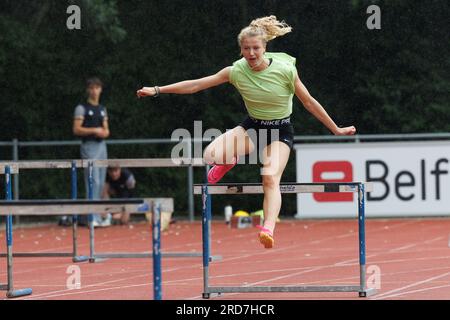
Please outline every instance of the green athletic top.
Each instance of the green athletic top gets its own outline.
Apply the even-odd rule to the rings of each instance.
[[[266,120],[282,119],[288,117],[292,112],[292,98],[295,92],[294,82],[297,72],[295,65],[296,59],[284,53],[273,53],[265,52],[265,58],[272,58],[272,63],[265,69],[261,71],[252,71],[244,57],[234,62],[230,72],[230,83],[235,86],[242,96],[249,115],[255,119]]]

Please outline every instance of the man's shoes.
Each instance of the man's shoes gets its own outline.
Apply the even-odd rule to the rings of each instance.
[[[107,227],[111,226],[112,223],[111,222],[112,218],[110,214],[107,214],[109,215],[105,218],[101,218],[103,219],[100,221],[94,220],[93,223],[94,228],[99,227]]]

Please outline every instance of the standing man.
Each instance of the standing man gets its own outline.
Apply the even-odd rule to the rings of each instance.
[[[108,138],[110,134],[108,123],[108,117],[106,109],[100,102],[103,84],[99,78],[94,77],[87,80],[86,84],[87,96],[87,100],[85,104],[80,104],[75,108],[73,126],[73,132],[75,136],[82,138],[81,150],[81,159],[91,159],[100,160],[107,159],[107,148],[104,139]],[[94,199],[100,199],[106,176],[106,168],[99,168],[93,167],[93,195]],[[110,215],[104,218],[99,214],[94,214],[94,227],[107,226],[111,225],[111,219]],[[88,167],[85,172],[86,197],[88,197]],[[84,215],[82,218],[86,219]]]

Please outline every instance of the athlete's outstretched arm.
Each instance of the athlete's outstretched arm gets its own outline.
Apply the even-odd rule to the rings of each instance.
[[[231,67],[226,67],[214,75],[211,75],[203,78],[192,80],[188,80],[164,86],[158,87],[161,93],[186,94],[192,94],[211,87],[217,86],[221,84],[229,81],[230,71]],[[155,87],[143,87],[137,91],[137,97],[153,96],[157,94]]]
[[[352,135],[356,133],[356,128],[353,126],[345,127],[341,128],[337,126],[319,102],[312,97],[306,88],[297,75],[295,81],[295,93],[298,98],[302,103],[307,110],[312,114],[330,130],[333,134],[338,135]]]

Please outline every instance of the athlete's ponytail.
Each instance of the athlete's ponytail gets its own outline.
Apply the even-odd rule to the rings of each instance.
[[[238,40],[239,46],[245,37],[261,36],[264,43],[286,34],[292,31],[292,28],[283,21],[278,21],[276,17],[272,15],[270,16],[264,17],[253,20],[250,25],[241,30],[238,36]]]

